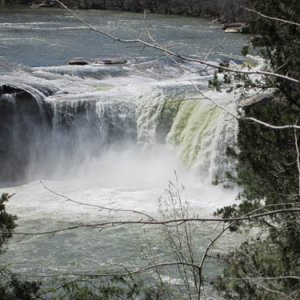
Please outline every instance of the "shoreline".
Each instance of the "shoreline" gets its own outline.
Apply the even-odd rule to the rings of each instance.
[[[179,10],[175,8],[167,11],[161,8],[153,9],[149,9],[146,4],[145,6],[133,7],[128,6],[128,7],[105,6],[95,3],[96,0],[80,0],[78,1],[73,1],[67,4],[68,7],[72,9],[87,10],[115,11],[118,12],[126,12],[142,14],[150,14],[169,15],[196,18],[201,18],[209,20],[220,25],[230,23],[247,23],[247,18],[243,14],[230,17],[218,10],[207,12],[191,12],[183,9]],[[26,7],[35,9],[42,8],[62,8],[59,4],[54,1],[43,1],[39,3],[32,1],[33,2],[21,3],[10,3],[0,2],[0,7],[12,8],[21,7]]]

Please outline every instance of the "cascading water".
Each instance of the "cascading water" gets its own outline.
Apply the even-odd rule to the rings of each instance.
[[[192,83],[183,85],[181,89],[176,88],[166,81],[164,87],[154,80],[141,89],[137,89],[126,95],[126,91],[120,94],[120,88],[111,84],[107,91],[95,87],[93,80],[89,85],[90,92],[85,94],[80,89],[73,92],[69,90],[60,90],[60,86],[52,87],[52,91],[44,94],[38,90],[34,83],[30,87],[30,82],[22,83],[17,87],[10,83],[1,87],[2,120],[5,133],[1,144],[4,152],[5,145],[10,144],[5,156],[10,157],[9,162],[17,157],[23,172],[18,172],[17,168],[12,168],[9,177],[7,171],[8,167],[3,168],[3,179],[15,178],[24,179],[24,171],[27,179],[42,177],[50,178],[53,173],[58,175],[59,171],[74,170],[74,161],[79,166],[88,160],[101,155],[109,148],[116,148],[121,149],[126,145],[138,145],[145,150],[157,144],[165,144],[173,147],[178,156],[188,168],[192,169],[210,183],[217,178],[223,181],[227,171],[232,171],[229,161],[225,153],[228,146],[234,143],[236,128],[236,122],[213,103],[199,95],[193,90]],[[213,95],[216,101],[224,105],[230,105],[233,111],[232,97],[223,93]],[[53,79],[51,80],[44,78],[43,84],[50,86],[66,75],[60,70],[54,81],[52,72],[46,76],[44,71],[44,76]],[[38,78],[32,75],[29,80],[37,82]]]
[[[158,79],[154,76],[144,77],[131,71],[130,75],[119,72],[119,77],[107,77],[99,81],[96,74],[109,71],[98,66],[77,67],[65,66],[53,68],[36,68],[30,72],[22,70],[24,76],[22,80],[15,73],[5,77],[7,83],[1,87],[0,104],[3,117],[0,121],[4,134],[0,145],[4,152],[2,179],[24,180],[23,184],[15,182],[9,189],[7,184],[3,191],[16,194],[7,205],[19,218],[18,222],[22,231],[53,230],[72,224],[136,219],[136,215],[129,212],[133,209],[158,217],[161,205],[168,207],[169,192],[164,191],[170,181],[176,181],[174,170],[179,181],[186,186],[183,196],[197,215],[207,216],[220,206],[232,202],[236,194],[235,190],[223,190],[222,185],[212,186],[213,181],[225,181],[227,172],[232,172],[233,165],[226,156],[226,148],[234,143],[236,134],[236,122],[217,106],[194,90],[194,81],[199,82],[202,92],[227,109],[234,110],[234,95],[212,92],[206,87],[209,73],[190,77],[187,73],[178,73],[175,78]],[[100,237],[98,232],[81,230],[70,233],[62,233],[50,239],[43,237],[27,239],[25,243],[14,242],[17,247],[10,247],[4,259],[14,261],[13,269],[26,272],[43,273],[105,268],[109,265],[122,264],[128,267],[145,264],[136,252],[145,242],[138,228],[132,228],[105,232]],[[147,233],[156,244],[163,243],[161,247],[167,250],[161,254],[166,260],[168,253],[164,238],[160,241],[159,235],[150,228]],[[80,203],[109,208],[95,209],[66,200],[55,193],[61,194]],[[205,243],[198,240],[200,253]],[[5,153],[4,144],[11,145]],[[55,192],[54,194],[45,189],[44,185]],[[228,247],[233,242],[228,237]],[[82,74],[94,74],[90,78]],[[10,82],[19,82],[18,87]],[[176,271],[172,276],[176,278]]]
[[[135,104],[122,101],[107,99],[100,99],[96,96],[83,98],[76,95],[53,95],[48,97],[32,87],[24,86],[16,87],[11,84],[1,86],[1,126],[2,130],[1,148],[3,153],[2,170],[1,177],[2,181],[13,179],[32,179],[40,177],[52,178],[53,173],[57,175],[63,171],[74,171],[74,162],[78,165],[90,158],[99,156],[106,148],[127,143],[136,143],[136,127]]]
[[[206,182],[210,183],[215,182],[223,182],[226,178],[226,173],[233,172],[234,168],[230,159],[226,154],[227,147],[234,146],[237,129],[237,124],[234,118],[230,116],[224,111],[208,100],[201,97],[196,100],[184,101],[180,106],[169,133],[166,140],[170,143],[177,145],[179,153],[185,163],[197,173],[202,179],[206,178]],[[232,104],[232,99],[224,94],[213,96],[215,101],[227,105],[231,102]],[[234,105],[231,104],[231,108],[234,112]],[[221,101],[222,98],[228,101]]]
[[[169,203],[168,184],[177,180],[185,186],[182,197],[186,201],[194,214],[201,216],[211,215],[216,208],[232,203],[237,193],[235,189],[224,190],[222,185],[226,179],[226,172],[233,172],[234,165],[226,155],[226,147],[234,145],[237,131],[236,121],[204,96],[211,98],[226,109],[234,112],[236,95],[211,91],[207,87],[214,70],[196,65],[172,61],[158,56],[149,50],[133,54],[131,49],[116,50],[116,45],[75,30],[83,30],[59,13],[56,22],[37,22],[27,24],[10,26],[8,22],[1,24],[0,29],[13,36],[19,34],[12,31],[16,26],[27,33],[22,37],[25,49],[29,40],[41,46],[44,42],[43,35],[47,35],[49,48],[38,57],[37,61],[53,60],[48,63],[32,63],[36,60],[16,50],[22,61],[36,67],[24,67],[4,63],[5,69],[0,65],[0,176],[2,187],[1,191],[16,194],[7,205],[7,209],[18,216],[18,231],[31,232],[57,229],[75,224],[131,220],[142,217],[128,211],[133,209],[161,218],[161,204]],[[80,270],[115,269],[117,264],[129,268],[146,264],[139,254],[148,242],[139,227],[116,227],[100,232],[95,229],[62,232],[50,238],[46,236],[26,237],[21,243],[17,238],[13,240],[6,254],[0,258],[11,263],[11,269],[36,274]],[[216,26],[201,21],[201,34],[206,42],[198,42],[199,20],[189,19],[191,23],[187,28],[177,24],[181,20],[171,19],[165,24],[166,29],[174,32],[174,41],[178,40],[178,28],[193,36],[194,48],[190,49],[186,39],[179,43],[187,53],[191,50],[195,53],[204,45],[210,42],[215,33],[218,42],[222,34]],[[66,54],[78,56],[84,53],[96,57],[101,46],[109,48],[108,53],[126,55],[128,63],[123,65],[54,66],[66,63]],[[150,249],[161,258],[167,260],[171,257],[161,233],[152,228],[146,231],[155,245]],[[113,31],[121,21],[129,35],[135,34],[136,28],[132,26],[133,14],[120,21],[121,16],[104,15],[99,22],[110,21],[106,25]],[[208,227],[197,238],[197,252],[202,253],[207,241],[207,232],[213,228]],[[92,11],[86,12],[93,22],[99,21],[98,15]],[[66,200],[73,199],[83,204],[98,205],[104,208],[93,208]],[[65,40],[69,41],[72,49],[61,51]],[[227,237],[226,246],[234,244],[231,237]],[[43,34],[37,39],[31,37],[41,30]],[[162,26],[155,25],[150,29],[161,31]],[[227,48],[231,53],[235,49],[230,42]],[[56,35],[60,22],[67,22],[62,27]],[[51,58],[53,53],[61,53],[60,57]],[[90,39],[90,47],[86,47],[85,39]],[[201,91],[200,95],[194,88],[195,83]],[[171,210],[172,205],[166,204],[166,210]],[[3,51],[4,55],[11,58],[10,53]],[[223,183],[216,186],[210,183]],[[55,192],[45,189],[44,185]]]
[[[226,174],[234,172],[234,163],[226,154],[227,148],[235,145],[235,139],[237,131],[237,123],[235,119],[208,99],[212,96],[216,102],[234,112],[235,108],[235,102],[233,96],[223,93],[212,95],[212,92],[206,91],[207,97],[198,94],[190,88],[182,94],[171,95],[172,93],[165,95],[161,92],[154,93],[154,100],[147,99],[146,103],[138,108],[145,113],[140,113],[138,124],[139,141],[145,145],[156,143],[161,143],[169,145],[173,147],[184,164],[209,184],[213,182],[222,182],[226,181]],[[147,107],[147,103],[153,104]]]

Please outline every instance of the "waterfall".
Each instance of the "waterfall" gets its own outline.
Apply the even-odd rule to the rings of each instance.
[[[183,161],[201,177],[205,181],[209,183],[226,181],[226,174],[234,172],[234,166],[231,158],[226,155],[227,147],[234,147],[237,131],[237,121],[232,117],[227,115],[225,111],[205,99],[201,99],[194,100],[181,101],[179,108],[167,137],[167,142],[174,145],[178,148],[178,152]]]
[[[139,106],[138,131],[138,141],[144,146],[149,147],[154,144],[157,143],[170,145],[176,149],[177,154],[187,167],[194,171],[202,180],[208,183],[226,183],[227,173],[234,174],[234,162],[226,153],[228,147],[234,147],[236,143],[237,129],[237,123],[235,119],[213,103],[203,97],[196,96],[194,91],[183,94],[173,93],[165,94],[162,91],[150,94],[151,100],[147,95],[143,105]],[[233,112],[235,111],[234,96],[223,93],[213,93],[213,98],[222,105]]]
[[[133,88],[130,77],[124,77],[122,86],[113,85],[111,80],[107,79],[100,84],[106,88],[100,88],[96,70],[76,71],[80,74],[94,74],[91,78],[68,76],[70,70],[65,67],[59,69],[39,70],[29,74],[26,81],[19,80],[14,83],[3,84],[0,89],[1,123],[1,133],[0,147],[2,155],[0,176],[2,180],[8,179],[51,177],[63,172],[74,173],[80,165],[98,157],[110,149],[121,151],[132,146],[138,147],[145,151],[149,151],[156,145],[164,145],[174,149],[181,161],[201,178],[210,183],[224,181],[227,172],[232,172],[233,164],[226,155],[226,148],[234,144],[237,130],[236,122],[217,106],[197,94],[188,81],[179,87],[169,82],[160,85],[148,80],[147,85]],[[234,110],[234,97],[223,93],[210,92],[204,89],[204,93],[209,93],[221,104]],[[70,86],[70,80],[77,80],[77,84]]]
[[[0,137],[1,165],[0,176],[2,180],[20,179],[27,176],[31,178],[42,176],[50,176],[60,170],[67,170],[83,162],[104,152],[107,147],[120,147],[125,144],[136,141],[136,128],[135,105],[121,101],[102,101],[98,99],[83,99],[73,98],[68,95],[56,97],[52,96],[48,97],[32,87],[8,85],[3,85],[0,90],[1,138]]]

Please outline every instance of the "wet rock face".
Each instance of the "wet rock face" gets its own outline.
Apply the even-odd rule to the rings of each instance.
[[[118,147],[127,143],[136,143],[137,135],[136,115],[135,114],[136,108],[134,104],[121,101],[97,101],[97,99],[65,98],[63,94],[58,98],[49,98],[39,90],[30,86],[18,87],[12,84],[0,85],[0,182],[24,179],[28,176],[32,179],[38,176],[51,176],[58,168],[67,169],[72,167],[79,162],[99,155],[109,147]]]
[[[275,97],[272,93],[268,93],[261,95],[257,95],[244,98],[241,98],[239,101],[238,106],[248,111],[252,106],[259,105],[263,105],[272,101],[276,98]]]
[[[32,153],[32,145],[36,145],[40,142],[38,140],[49,127],[49,123],[44,108],[40,106],[35,97],[28,92],[20,88],[15,87],[12,85],[4,85],[0,87],[0,180],[13,180],[21,178],[23,176],[26,169]]]

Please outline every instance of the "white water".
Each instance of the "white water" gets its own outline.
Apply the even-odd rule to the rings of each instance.
[[[194,92],[193,85],[195,80],[203,86],[203,91],[229,109],[233,109],[232,96],[225,93],[216,94],[206,90],[208,74],[204,76],[186,73],[177,70],[172,78],[153,73],[153,68],[146,71],[143,77],[133,66],[129,65],[130,73],[116,78],[107,76],[102,80],[77,75],[86,72],[99,74],[100,67],[75,67],[37,68],[31,73],[20,71],[4,76],[6,83],[15,79],[16,84],[43,87],[55,91],[54,96],[47,96],[44,100],[54,108],[53,129],[54,140],[40,140],[40,144],[45,143],[45,157],[42,161],[33,159],[27,171],[27,183],[1,189],[1,192],[16,193],[7,205],[7,209],[18,216],[18,225],[17,232],[42,232],[82,224],[145,219],[145,217],[125,210],[139,211],[160,219],[162,211],[173,211],[168,191],[169,181],[176,183],[177,179],[185,188],[182,194],[183,201],[189,206],[190,216],[211,216],[216,209],[234,202],[237,191],[210,184],[216,175],[223,176],[225,171],[230,169],[224,154],[227,143],[231,143],[235,136],[235,122],[207,100],[194,98],[199,96]],[[131,226],[113,228],[109,227],[103,231],[96,229],[77,229],[51,235],[36,236],[23,238],[17,235],[12,241],[4,258],[13,270],[33,274],[43,274],[89,270],[94,272],[108,268],[117,269],[122,265],[130,268],[148,264],[139,254],[148,245],[147,236],[152,242],[151,251],[158,252],[157,260],[171,260],[170,249],[166,242],[164,235],[159,228]],[[89,155],[97,141],[91,140],[85,127],[77,127],[91,124],[74,123],[75,129],[72,140],[76,151],[72,152],[66,141],[67,137],[60,133],[59,119],[62,111],[71,113],[86,101],[96,103],[94,108],[97,119],[95,132],[109,132],[105,123],[100,122],[104,116],[121,99],[122,103],[128,103],[120,110],[112,111],[115,117],[110,121],[115,127],[122,122],[123,131],[127,134],[130,130],[127,120],[136,118],[137,140],[110,146],[94,157]],[[166,98],[169,102],[191,98],[194,100],[182,101],[166,137],[167,143],[158,143],[157,138],[157,126]],[[214,229],[210,226],[204,226],[195,237],[198,246],[195,250],[195,255],[200,255],[208,242],[206,232]],[[93,110],[85,113],[84,121],[93,120]],[[126,110],[127,105],[135,105],[135,114]],[[230,236],[225,242],[227,248],[234,245]],[[168,274],[170,283],[177,278],[177,274]],[[49,170],[55,165],[55,172],[50,175],[44,170]],[[88,207],[83,204],[98,205],[105,208]],[[54,193],[59,194],[81,203],[75,203]],[[99,136],[105,142],[108,138],[105,134]],[[77,159],[69,161],[70,152]],[[44,185],[52,191],[45,189]]]
[[[215,105],[194,90],[195,83],[202,92],[227,109],[234,112],[237,95],[209,91],[206,86],[214,71],[191,64],[178,65],[164,59],[139,57],[122,66],[95,65],[91,66],[56,66],[25,68],[20,67],[1,73],[1,85],[5,83],[21,87],[52,109],[51,130],[31,140],[29,144],[30,157],[24,182],[6,184],[0,191],[16,194],[7,205],[8,211],[18,216],[18,232],[41,232],[69,227],[75,225],[125,220],[139,220],[144,217],[128,210],[139,211],[160,219],[164,211],[169,213],[173,210],[168,190],[170,181],[174,183],[178,180],[185,187],[181,197],[189,208],[190,216],[210,216],[218,208],[233,203],[238,191],[234,189],[224,189],[221,184],[217,186],[211,184],[217,179],[221,183],[225,178],[225,173],[233,170],[233,164],[226,156],[226,146],[234,144],[236,135],[236,122]],[[131,268],[148,264],[141,256],[148,242],[147,237],[151,240],[151,250],[157,260],[172,260],[165,236],[159,228],[135,226],[109,227],[102,231],[90,228],[65,231],[54,235],[30,236],[15,236],[9,245],[7,253],[1,258],[3,264],[8,263],[11,269],[32,274],[45,274],[86,270],[95,271],[123,266]],[[211,226],[200,227],[195,235],[195,254],[198,260],[209,242],[207,233],[216,234]],[[24,24],[24,30],[37,30],[50,24],[36,23]],[[223,252],[224,244],[228,250],[234,243],[230,236],[216,249]],[[7,29],[22,28],[23,24],[1,24]],[[66,132],[61,122],[68,120],[72,130]],[[177,278],[178,274],[170,274],[170,281]],[[97,205],[103,208],[88,207],[83,204]],[[20,145],[18,150],[22,155],[22,148],[29,145]],[[167,129],[162,125],[170,123]],[[65,197],[80,203],[69,201]]]

